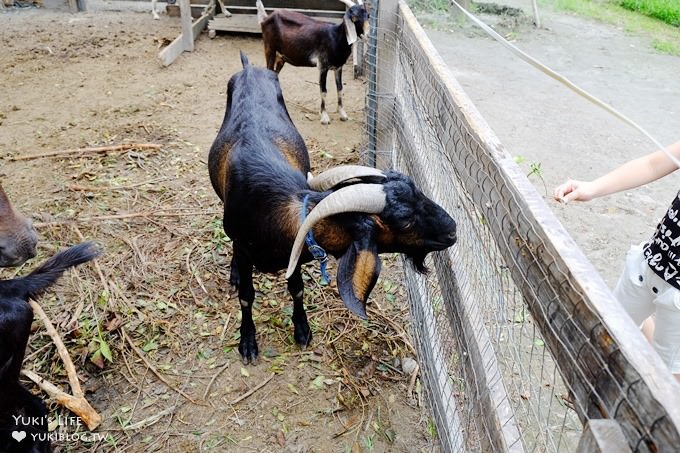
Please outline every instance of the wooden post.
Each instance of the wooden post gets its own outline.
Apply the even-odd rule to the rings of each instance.
[[[541,22],[539,14],[536,0],[532,0],[532,10],[533,8],[535,26],[538,28],[542,27],[541,26]]]
[[[171,44],[166,47],[159,53],[158,58],[163,66],[168,66],[181,54],[185,51],[193,51],[194,47],[194,42],[203,29],[207,26],[208,21],[214,16],[216,5],[214,0],[205,6],[202,16],[192,23],[192,19],[191,8],[188,0],[180,0],[180,9],[182,28],[182,32]]]
[[[375,3],[370,25],[369,56],[369,93],[367,110],[368,158],[367,165],[382,168],[388,166],[389,162],[377,162],[377,155],[379,151],[388,153],[393,151],[393,129],[389,127],[393,104],[387,97],[394,95],[394,85],[397,56],[398,39],[396,39],[398,26],[398,0],[380,0]],[[383,125],[379,129],[378,124]]]
[[[194,49],[193,33],[192,28],[192,17],[190,4],[190,0],[179,0],[182,30],[183,51],[193,51]]]
[[[581,437],[576,451],[582,452],[605,453],[614,452],[623,453],[627,453],[631,451],[619,424],[615,421],[610,419],[595,419],[588,422]]]
[[[364,42],[361,38],[360,40],[356,41],[354,45],[352,51],[353,57],[354,79],[364,75]]]

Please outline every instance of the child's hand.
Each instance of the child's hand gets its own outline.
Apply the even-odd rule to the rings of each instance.
[[[568,180],[568,181],[558,186],[554,190],[554,198],[558,201],[566,203],[573,201],[590,201],[593,197],[592,183],[588,182],[573,180]]]

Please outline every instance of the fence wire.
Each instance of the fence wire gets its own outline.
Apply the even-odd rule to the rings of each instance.
[[[380,168],[395,168],[411,176],[421,189],[454,216],[458,226],[458,243],[450,250],[435,254],[428,261],[431,272],[423,277],[404,262],[407,289],[411,306],[414,339],[419,351],[421,369],[442,447],[448,451],[576,451],[592,419],[609,419],[623,442],[636,451],[658,451],[677,438],[678,413],[674,407],[659,402],[674,391],[642,377],[650,369],[664,370],[631,321],[618,311],[609,291],[587,262],[445,68],[406,5],[395,0],[372,1],[371,30],[365,59],[368,79],[366,125],[368,146],[362,160]],[[648,362],[632,357],[641,349],[653,356]],[[624,349],[619,343],[623,338],[631,343]]]

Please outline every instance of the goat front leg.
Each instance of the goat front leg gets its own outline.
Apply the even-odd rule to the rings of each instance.
[[[293,300],[293,314],[292,318],[294,326],[294,338],[297,344],[303,348],[310,344],[312,339],[312,333],[310,328],[308,322],[304,307],[303,301],[304,285],[299,267],[288,280],[288,290]]]
[[[327,76],[328,68],[320,68],[320,77],[319,81],[321,94],[321,103],[320,110],[321,120],[320,120],[322,124],[327,125],[331,122],[328,114],[326,110],[327,80]]]
[[[342,93],[343,89],[342,80],[342,67],[335,70],[335,77],[338,99],[338,110],[340,117],[341,121],[347,121],[348,117],[346,112],[343,106],[343,98]]]
[[[157,0],[152,0],[152,11],[153,19],[158,20],[160,19],[159,15],[157,11]]]
[[[237,259],[236,266],[238,270],[239,280],[238,293],[241,310],[242,318],[240,329],[240,333],[239,352],[242,358],[243,364],[254,363],[258,355],[258,348],[256,340],[256,331],[252,315],[252,310],[255,294],[252,279],[253,266],[246,254],[235,251],[239,248],[235,242],[234,248]]]

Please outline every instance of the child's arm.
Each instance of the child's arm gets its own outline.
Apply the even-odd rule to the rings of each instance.
[[[606,174],[592,181],[584,181],[570,180],[556,187],[554,191],[554,198],[564,202],[577,201],[586,201],[643,185],[663,177],[669,174],[677,169],[676,165],[667,157],[662,149],[649,154],[627,162]],[[666,148],[673,156],[680,159],[680,140]]]

